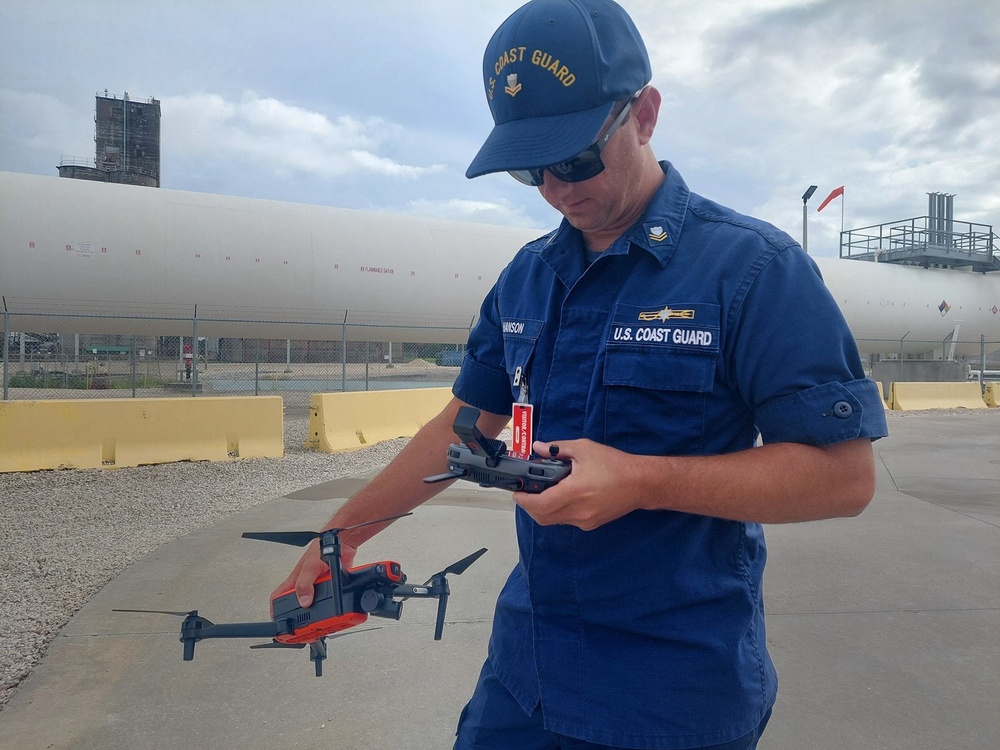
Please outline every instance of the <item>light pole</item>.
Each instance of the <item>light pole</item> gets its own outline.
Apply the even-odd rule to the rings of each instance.
[[[802,241],[803,250],[808,254],[808,238],[807,215],[807,210],[806,206],[809,199],[814,193],[818,186],[812,185],[811,184],[802,196],[803,206],[803,218]]]

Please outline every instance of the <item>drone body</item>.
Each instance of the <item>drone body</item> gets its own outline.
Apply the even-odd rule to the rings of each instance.
[[[184,616],[180,636],[185,661],[193,660],[196,642],[213,638],[271,638],[273,642],[251,646],[256,648],[310,648],[310,660],[314,662],[316,676],[322,676],[322,662],[327,657],[326,638],[344,636],[348,630],[367,621],[369,615],[399,620],[405,598],[438,598],[438,606],[434,640],[441,640],[447,603],[450,592],[446,575],[461,574],[487,550],[483,548],[435,574],[423,585],[409,585],[398,561],[382,561],[347,569],[341,566],[341,548],[338,533],[351,528],[394,520],[410,513],[343,528],[317,532],[255,532],[242,534],[246,538],[304,546],[314,539],[320,539],[320,549],[328,570],[317,579],[313,603],[308,608],[300,605],[293,589],[277,593],[271,600],[272,620],[267,622],[215,623],[199,615],[197,610],[178,612],[158,610],[114,610],[126,612],[151,612]]]
[[[272,618],[275,622],[290,620],[294,623],[292,632],[275,636],[277,642],[291,644],[305,644],[364,623],[368,620],[369,614],[399,620],[403,603],[394,601],[392,597],[397,587],[405,582],[406,578],[397,562],[383,561],[344,571],[342,584],[343,612],[337,613],[332,575],[328,572],[316,580],[313,603],[308,607],[300,607],[294,589],[279,593],[271,601]]]

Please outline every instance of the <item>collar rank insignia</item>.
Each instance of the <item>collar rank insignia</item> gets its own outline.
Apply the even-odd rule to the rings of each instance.
[[[522,86],[518,82],[516,73],[512,73],[507,76],[507,85],[504,91],[513,97],[521,90]]]
[[[667,238],[667,233],[662,226],[655,226],[650,228],[649,233],[649,239],[656,242],[661,242]]]
[[[662,310],[646,312],[642,312],[638,314],[638,320],[643,321],[649,321],[656,320],[665,321],[669,319],[695,319],[695,310],[691,309],[683,310],[677,310],[669,308],[669,306],[665,306]]]

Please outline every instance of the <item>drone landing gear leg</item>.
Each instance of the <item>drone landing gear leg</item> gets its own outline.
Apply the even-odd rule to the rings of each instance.
[[[318,678],[322,676],[322,663],[327,657],[326,637],[322,637],[316,641],[310,643],[310,660],[315,664],[315,674]]]

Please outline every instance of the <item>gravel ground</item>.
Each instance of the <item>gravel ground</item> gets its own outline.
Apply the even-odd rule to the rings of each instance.
[[[405,440],[387,441],[359,451],[333,455],[302,449],[308,426],[308,416],[285,416],[285,456],[280,459],[251,459],[229,462],[176,463],[132,468],[52,471],[0,475],[0,618],[4,624],[0,637],[0,711],[70,617],[115,576],[153,550],[196,529],[291,492],[337,478],[365,473],[385,464],[405,444]]]
[[[5,625],[0,637],[0,712],[45,652],[48,645],[75,612],[116,575],[153,550],[196,529],[288,493],[340,477],[362,474],[384,465],[406,444],[404,439],[389,441],[358,451],[332,455],[302,449],[309,417],[285,414],[285,456],[280,459],[251,459],[229,462],[177,463],[133,468],[53,471],[0,475],[0,617]],[[937,410],[917,412],[887,412],[889,421],[927,414],[967,413],[963,410]],[[988,412],[1000,422],[1000,408]]]

